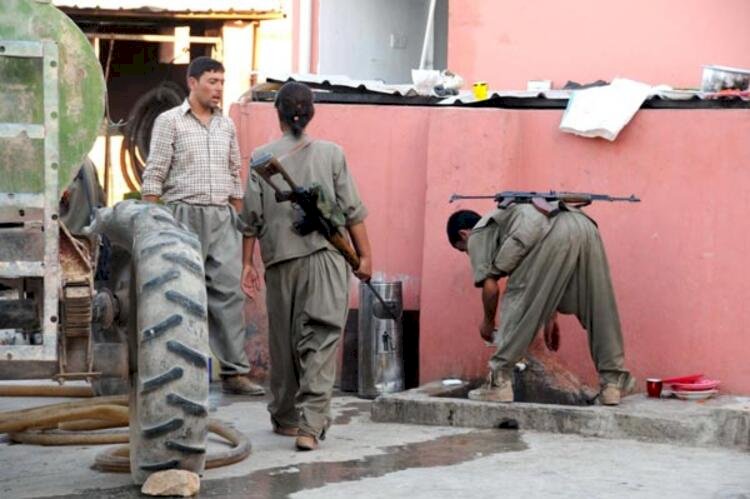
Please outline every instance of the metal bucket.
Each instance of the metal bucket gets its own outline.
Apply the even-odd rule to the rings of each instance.
[[[404,387],[402,313],[403,315],[402,282],[371,282],[388,306],[387,310],[383,305],[364,283],[360,283],[358,349],[358,395],[363,398],[374,398],[381,394],[402,391]]]

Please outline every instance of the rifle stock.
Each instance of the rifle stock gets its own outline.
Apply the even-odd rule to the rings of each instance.
[[[342,255],[354,271],[358,270],[360,265],[360,261],[359,257],[345,236],[339,232],[335,232],[328,240]]]

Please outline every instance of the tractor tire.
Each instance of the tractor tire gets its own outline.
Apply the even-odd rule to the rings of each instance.
[[[134,482],[141,485],[151,473],[169,469],[183,469],[202,474],[205,464],[208,428],[209,349],[204,271],[199,242],[194,235],[180,227],[169,213],[155,206],[140,216],[151,218],[136,222],[132,256],[135,273],[135,293],[137,297],[137,335],[135,349],[137,353],[137,370],[131,378],[130,413],[130,450],[131,472]]]

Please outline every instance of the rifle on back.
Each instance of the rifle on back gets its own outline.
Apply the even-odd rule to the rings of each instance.
[[[468,199],[493,199],[500,209],[505,209],[514,204],[521,204],[528,203],[533,204],[539,211],[553,217],[560,210],[549,203],[557,201],[578,208],[590,205],[593,201],[602,201],[615,202],[619,201],[630,202],[640,202],[639,198],[634,195],[623,197],[612,196],[605,194],[599,194],[580,192],[564,192],[550,191],[546,192],[526,191],[503,191],[493,195],[465,195],[453,194],[450,198],[449,202]]]
[[[277,202],[291,202],[299,208],[303,215],[293,222],[295,231],[302,236],[315,231],[324,236],[345,259],[355,272],[360,266],[360,258],[347,239],[338,228],[342,225],[336,223],[333,219],[337,216],[335,208],[331,205],[335,201],[324,199],[324,194],[320,186],[302,187],[297,185],[285,170],[277,158],[268,152],[251,160],[250,166],[251,170],[259,175],[275,192],[275,198]],[[368,280],[364,282],[394,320],[399,320],[391,304],[387,303]],[[291,190],[282,190],[274,181],[272,177],[278,173],[289,186]],[[327,209],[321,211],[321,204]],[[329,212],[328,217],[323,211]]]

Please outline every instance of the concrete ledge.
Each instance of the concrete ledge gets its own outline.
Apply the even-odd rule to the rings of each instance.
[[[461,387],[443,387],[439,381],[397,394],[384,395],[375,400],[372,406],[373,421],[481,428],[517,428],[525,430],[618,439],[632,439],[644,441],[750,450],[750,398],[723,396],[702,402],[683,401],[674,399],[650,399],[641,394],[625,398],[619,407],[589,406],[574,406],[527,403],[499,404],[451,397],[462,392]]]

